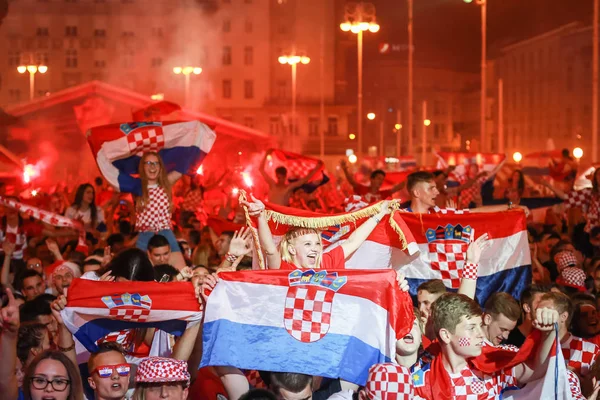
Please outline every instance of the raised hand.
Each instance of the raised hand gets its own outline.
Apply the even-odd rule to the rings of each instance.
[[[14,252],[16,245],[16,244],[11,242],[7,240],[5,240],[2,244],[2,248],[5,254],[9,256],[10,257]]]
[[[240,204],[246,207],[247,207],[249,215],[254,217],[259,215],[265,210],[265,206],[263,202],[257,199],[251,194],[250,195],[251,201],[244,200],[240,201]]]
[[[190,280],[192,278],[193,272],[191,268],[186,266],[179,271],[178,277],[181,276],[181,280],[184,281]]]
[[[105,272],[99,279],[101,281],[111,282],[115,281],[115,277],[111,275],[109,275],[113,272],[109,270],[110,271]]]
[[[237,257],[243,256],[251,252],[251,244],[250,240],[251,234],[251,228],[247,227],[248,228],[242,228],[238,231],[236,231],[230,243],[229,252]]]
[[[3,334],[18,335],[19,325],[20,327],[19,309],[13,294],[11,290],[7,287],[6,292],[8,299],[8,305],[0,310],[0,327]]]
[[[558,311],[548,308],[538,308],[536,312],[535,318],[533,322],[533,326],[537,329],[544,332],[551,332],[554,328],[554,324],[558,322],[559,318],[559,314]]]
[[[211,294],[219,280],[217,272],[213,274],[205,275],[203,282],[195,287],[196,297],[203,302],[204,306],[205,305],[210,294]]]
[[[101,266],[104,267],[112,260],[112,255],[110,246],[106,246],[104,249],[104,252],[101,263]]]
[[[56,300],[54,300],[51,304],[51,310],[54,317],[59,325],[63,325],[65,323],[64,322],[60,314],[61,311],[66,307],[67,301],[66,296],[62,295],[59,295]]]
[[[489,240],[488,235],[489,234],[485,233],[474,241],[470,243],[467,249],[466,261],[473,263],[478,264],[480,260],[482,252],[486,249],[491,246],[491,242]]]
[[[448,198],[446,202],[446,208],[453,209],[457,209],[457,205],[455,201],[451,198]]]
[[[46,239],[45,243],[46,243],[47,246],[49,251],[53,254],[60,254],[60,251],[58,245],[55,240],[50,239]]]
[[[404,292],[408,292],[409,290],[409,286],[408,282],[403,274],[396,271],[396,279],[400,289]]]

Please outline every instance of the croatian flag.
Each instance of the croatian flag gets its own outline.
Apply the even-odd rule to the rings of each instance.
[[[573,161],[569,162],[565,162],[563,159],[561,150],[554,150],[550,151],[544,151],[531,153],[524,156],[521,163],[523,166],[522,170],[525,175],[538,177],[543,176],[548,176],[557,182],[563,182],[569,177],[574,178],[577,173],[577,163]]]
[[[465,180],[468,174],[468,168],[472,165],[477,165],[479,168],[479,172],[485,171],[490,172],[492,171],[506,159],[505,154],[489,153],[472,153],[450,152],[440,152],[436,154],[438,158],[437,169],[445,169],[451,166],[455,166],[455,168],[450,174],[448,178],[448,187],[457,186]]]
[[[358,227],[371,217],[379,212],[381,201],[371,206],[354,211],[341,214],[326,215],[304,210],[276,205],[271,203],[265,203],[266,209],[266,215],[274,241],[278,244],[288,230],[299,227],[312,228],[320,232],[324,251],[327,252],[342,244],[354,231]],[[410,256],[418,251],[418,246],[410,230],[402,219],[406,213],[395,211],[382,220],[363,243],[344,264],[347,269],[383,269],[392,267],[392,260],[399,257],[405,250]],[[260,254],[255,259],[264,262]],[[256,247],[260,250],[260,245],[255,243]],[[257,226],[254,219],[252,225]]]
[[[376,363],[389,362],[395,355],[396,341],[410,331],[414,319],[412,302],[408,294],[399,290],[395,271],[302,270],[288,271],[271,271],[228,272],[219,274],[220,280],[208,298],[203,328],[203,356],[201,366],[231,366],[243,369],[279,372],[292,372],[341,379],[361,385],[365,384],[370,366]]]
[[[158,152],[164,163],[167,171],[177,171],[183,174],[194,174],[203,160],[210,151],[216,139],[216,134],[206,125],[198,121],[179,122],[173,121],[166,122],[139,122],[116,124],[97,127],[90,129],[87,134],[88,142],[101,172],[110,184],[120,191],[139,194],[139,179],[132,176],[138,174],[139,164],[142,155],[146,152]]]
[[[66,326],[73,335],[90,352],[97,350],[97,342],[112,333],[138,328],[155,328],[180,337],[187,327],[200,322],[202,315],[192,284],[188,282],[167,283],[145,282],[104,282],[81,279],[74,279],[67,292],[67,307],[60,313]]]
[[[423,282],[433,279],[441,279],[448,289],[459,289],[467,247],[471,241],[485,233],[490,237],[491,247],[483,252],[479,265],[476,295],[478,303],[483,305],[490,294],[498,291],[507,292],[518,300],[523,289],[531,283],[531,258],[528,243],[525,214],[519,210],[494,213],[437,214],[419,215],[408,213],[403,214],[404,220],[416,239],[420,252],[416,259],[411,260],[402,253],[399,258],[393,260],[393,265],[399,267],[399,271],[404,273],[410,285],[411,294],[416,295],[417,287]]]
[[[318,159],[278,149],[272,149],[271,158],[267,163],[265,170],[274,180],[276,179],[275,170],[279,167],[286,167],[288,174],[288,181],[293,182],[303,178],[320,163]],[[302,186],[305,192],[310,193],[314,192],[317,188],[329,182],[330,178],[325,173],[323,165],[312,179],[306,184]]]

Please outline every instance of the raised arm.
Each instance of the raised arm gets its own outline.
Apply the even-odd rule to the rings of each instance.
[[[265,253],[267,260],[267,267],[270,269],[279,269],[281,265],[281,256],[274,241],[264,212],[265,208],[264,204],[259,200],[250,194],[252,202],[244,201],[239,202],[243,205],[246,206],[250,215],[258,218],[258,231],[259,241],[263,251]]]
[[[184,175],[180,172],[176,171],[172,171],[168,173],[168,180],[171,185],[173,185]]]
[[[355,187],[357,184],[348,170],[348,168],[347,164],[345,160],[342,160],[340,164],[340,165],[345,176],[347,180],[350,184],[351,186]]]
[[[482,252],[491,245],[490,241],[488,239],[488,234],[486,232],[470,244],[467,249],[465,263],[458,293],[463,294],[475,300],[477,277],[478,279],[478,267]]]
[[[272,149],[269,149],[265,154],[263,158],[259,167],[259,170],[261,174],[269,186],[273,186],[277,183],[266,173],[265,168],[266,161],[268,157],[272,152]]]
[[[1,271],[0,272],[0,284],[5,285],[9,287],[13,287],[12,286],[9,281],[10,265],[13,252],[15,248],[15,244],[10,242],[6,238],[2,244],[3,251],[5,255]]]
[[[293,183],[289,186],[288,190],[292,190],[305,184],[320,170],[323,165],[323,163],[320,159],[319,161],[315,167],[304,177]]]
[[[72,334],[65,325],[60,312],[66,307],[67,301],[66,296],[60,295],[57,299],[52,302],[51,307],[52,314],[58,324],[58,340],[57,347],[62,352],[77,366],[77,363],[75,347],[75,343]]]
[[[541,185],[547,188],[552,191],[555,195],[561,199],[566,200],[568,196],[564,191],[555,187],[545,180],[541,180]]]
[[[383,201],[381,204],[381,211],[376,215],[372,216],[353,232],[350,236],[341,246],[344,252],[344,258],[347,259],[357,250],[386,215],[390,214],[389,201]]]
[[[0,311],[0,358],[3,362],[0,362],[0,393],[2,393],[3,399],[10,400],[16,400],[18,397],[18,384],[15,371],[17,360],[17,344],[18,332],[20,324],[19,314],[19,310],[11,290],[6,288],[6,293],[9,300],[7,306]]]

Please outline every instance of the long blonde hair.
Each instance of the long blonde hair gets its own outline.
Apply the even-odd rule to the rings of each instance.
[[[173,206],[171,185],[168,179],[167,172],[161,157],[157,152],[148,152],[143,154],[138,167],[138,172],[141,180],[142,190],[142,196],[136,200],[136,207],[139,212],[143,211],[149,202],[148,179],[145,172],[144,165],[149,156],[154,156],[157,158],[160,168],[157,181],[158,185],[163,188],[167,195],[169,200],[169,210],[172,211]]]
[[[290,247],[293,247],[292,240],[297,238],[309,234],[316,234],[320,241],[321,239],[320,233],[316,229],[308,228],[294,228],[287,231],[281,240],[279,248],[282,261],[285,261],[289,263],[294,264],[294,256],[289,252]],[[322,252],[317,258],[315,267],[320,269],[321,258]]]

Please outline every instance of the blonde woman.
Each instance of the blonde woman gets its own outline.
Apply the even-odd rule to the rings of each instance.
[[[258,232],[260,243],[266,255],[268,269],[279,269],[294,270],[299,268],[306,269],[345,269],[345,263],[367,238],[384,217],[390,213],[389,201],[384,201],[381,206],[381,211],[376,215],[372,216],[354,231],[350,237],[339,246],[324,254],[320,235],[317,230],[309,228],[298,228],[289,230],[284,236],[278,249],[274,242],[264,213],[265,205],[251,195],[251,202],[241,201],[248,209],[250,215],[258,218]]]

